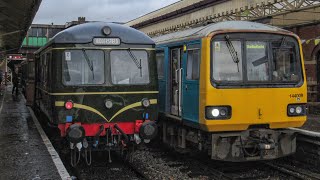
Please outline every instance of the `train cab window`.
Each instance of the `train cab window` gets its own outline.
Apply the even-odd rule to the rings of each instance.
[[[303,80],[301,62],[299,55],[299,46],[297,41],[293,37],[278,35],[265,34],[261,33],[262,34],[250,34],[246,35],[242,34],[232,34],[230,39],[229,35],[217,36],[212,42],[212,77],[217,85],[237,86],[240,82],[242,87],[247,86],[277,86],[281,87],[286,86],[295,86]],[[240,36],[242,40],[238,40]]]
[[[163,79],[164,75],[164,57],[165,59],[164,51],[158,51],[156,54],[157,69],[158,73],[158,79]]]
[[[269,67],[270,67],[268,55],[268,49],[267,42],[257,41],[247,41],[246,43],[247,69],[247,75],[248,81],[269,81]]]
[[[300,73],[301,75],[299,66],[293,46],[292,47],[288,46],[289,47],[283,48],[277,47],[273,48],[273,60],[272,77],[272,81],[275,82],[296,82],[300,81],[301,78]]]
[[[138,50],[114,50],[110,52],[111,68],[111,73],[112,83],[115,85],[132,85],[145,84],[149,83],[149,76],[148,59],[148,55],[146,51]]]
[[[212,75],[214,80],[219,81],[242,81],[243,79],[242,66],[242,46],[241,41],[230,41],[227,45],[227,41],[214,41],[212,45],[213,46],[213,50]]]
[[[101,50],[88,50],[82,49],[84,50],[68,50],[64,51],[63,56],[63,83],[68,86],[83,85],[100,85],[105,83],[104,62],[104,52]]]
[[[199,79],[199,74],[200,56],[200,50],[198,49],[194,49],[192,50],[188,50],[187,56],[188,55],[187,61],[187,65],[186,78],[189,80],[195,80]]]

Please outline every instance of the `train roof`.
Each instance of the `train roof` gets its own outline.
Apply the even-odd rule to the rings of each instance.
[[[53,44],[83,44],[92,42],[93,38],[100,37],[117,37],[121,39],[121,43],[130,44],[134,44],[151,45],[155,42],[148,36],[142,32],[130,27],[123,25],[115,23],[97,22],[90,22],[71,27],[64,30],[55,35],[44,47],[39,50],[40,51]],[[102,29],[107,26],[111,29],[111,33],[109,35],[105,35],[102,30]]]
[[[188,39],[196,39],[204,37],[215,31],[232,30],[243,30],[254,31],[252,30],[260,31],[281,32],[283,32],[288,33],[289,31],[284,30],[280,28],[264,24],[246,21],[224,21],[226,22],[222,22],[211,24],[204,26],[177,32],[172,33],[157,37],[153,38],[153,39],[156,43],[157,44],[161,44],[175,42],[182,41]]]

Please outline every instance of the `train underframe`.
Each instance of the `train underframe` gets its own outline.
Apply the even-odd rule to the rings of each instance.
[[[264,160],[275,159],[293,154],[296,150],[296,134],[292,130],[284,129],[253,128],[244,131],[232,132],[217,132],[213,133],[207,132],[187,126],[184,126],[179,123],[168,121],[162,121],[161,124],[163,142],[174,148],[189,150],[203,151],[207,152],[211,159],[216,160],[236,162],[247,161]]]
[[[157,134],[157,126],[154,121],[142,120],[137,120],[134,122],[104,123],[89,124],[75,123],[69,123],[59,124],[58,127],[60,131],[61,137],[65,137],[68,141],[70,146],[70,157],[71,165],[76,166],[80,161],[82,156],[87,164],[87,165],[91,165],[91,151],[108,151],[108,162],[112,163],[111,151],[117,151],[124,155],[130,155],[134,150],[137,145],[145,143],[149,143]]]

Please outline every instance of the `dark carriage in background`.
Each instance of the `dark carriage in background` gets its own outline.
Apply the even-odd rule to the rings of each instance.
[[[27,59],[22,62],[21,65],[21,74],[20,85],[22,93],[25,96],[26,100],[26,105],[28,106],[32,106],[34,102],[35,86],[35,70],[34,55],[32,54],[28,54],[27,57]]]

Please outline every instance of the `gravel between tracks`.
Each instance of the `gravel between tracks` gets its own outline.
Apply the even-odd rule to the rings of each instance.
[[[178,164],[178,168],[173,167],[176,165],[173,163],[169,163],[162,158],[161,156],[165,154],[165,152],[158,152],[156,156],[155,155],[155,154],[149,151],[136,151],[134,155],[132,157],[132,166],[133,166],[143,173],[143,174],[146,178],[155,180],[162,179],[187,179],[191,178],[187,176],[187,173],[183,173],[180,171],[182,167]]]

